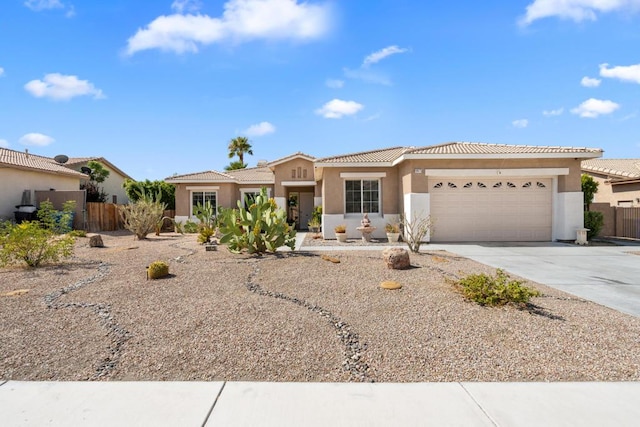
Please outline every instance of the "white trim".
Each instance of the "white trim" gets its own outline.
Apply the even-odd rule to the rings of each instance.
[[[314,181],[281,181],[281,185],[285,187],[298,186],[315,186],[316,182]]]
[[[519,169],[425,169],[425,175],[435,177],[473,177],[496,176],[526,177],[527,176],[537,177],[548,176],[569,175],[569,168],[523,168]]]
[[[198,191],[218,190],[221,188],[218,186],[188,186],[187,185],[186,190],[191,191],[197,190]]]
[[[386,172],[341,172],[340,174],[340,178],[363,178],[361,179],[370,178],[383,178],[387,176]]]
[[[193,208],[194,207],[193,200],[193,193],[196,192],[205,193],[206,192],[211,192],[215,194],[215,212],[217,213],[219,205],[219,200],[217,188],[209,187],[195,187],[189,190],[189,216],[190,218],[194,217]]]

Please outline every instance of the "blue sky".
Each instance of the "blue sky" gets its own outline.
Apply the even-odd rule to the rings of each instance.
[[[103,156],[136,179],[161,179],[172,175],[224,168],[228,163],[228,140],[240,135],[249,137],[255,155],[244,158],[253,167],[260,159],[273,160],[300,151],[319,157],[400,145],[421,146],[456,141],[604,148],[606,158],[640,157],[640,0],[522,0],[505,1],[333,0],[217,0],[4,0],[0,6],[0,146],[42,155]]]

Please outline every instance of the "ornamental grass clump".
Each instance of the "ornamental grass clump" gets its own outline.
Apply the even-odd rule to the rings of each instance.
[[[149,233],[155,231],[157,225],[163,216],[166,205],[160,202],[160,193],[153,197],[146,194],[141,190],[141,194],[138,200],[132,203],[125,205],[118,206],[119,212],[124,224],[124,228],[134,233],[138,240],[145,239]]]
[[[540,292],[534,289],[524,286],[522,281],[511,279],[502,269],[497,269],[495,277],[490,276],[484,273],[478,274],[472,274],[460,280],[457,285],[465,297],[483,306],[502,306],[510,303],[517,305],[525,305],[529,302],[530,298],[540,296]]]

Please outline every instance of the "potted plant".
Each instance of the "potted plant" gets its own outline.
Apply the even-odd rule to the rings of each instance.
[[[389,242],[399,242],[400,230],[399,224],[395,223],[387,223],[385,226],[385,231]]]
[[[309,231],[315,233],[319,233],[321,225],[319,220],[316,218],[312,218],[308,223]]]
[[[340,242],[344,243],[347,239],[346,230],[346,225],[342,224],[341,224],[334,227],[334,231],[337,239],[339,243]]]

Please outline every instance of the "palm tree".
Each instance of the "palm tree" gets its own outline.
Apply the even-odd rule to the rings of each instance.
[[[232,158],[237,155],[239,160],[239,164],[244,164],[244,155],[245,153],[253,155],[252,148],[247,137],[239,136],[231,140],[228,146],[229,152],[229,158]]]
[[[235,170],[240,169],[245,169],[247,166],[247,164],[242,163],[239,161],[234,161],[232,162],[224,168],[227,171]]]

